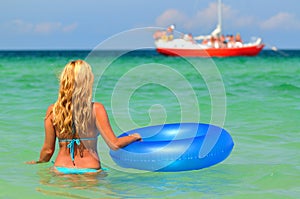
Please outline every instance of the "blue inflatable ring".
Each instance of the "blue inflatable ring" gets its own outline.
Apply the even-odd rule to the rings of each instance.
[[[162,171],[166,172],[194,170],[205,168],[221,162],[228,157],[231,152],[234,145],[233,141],[229,133],[222,128],[210,124],[192,123],[177,123],[173,124],[167,124],[147,127],[136,129],[126,132],[119,136],[120,137],[126,136],[135,133],[139,133],[143,140],[141,141],[137,141],[121,149],[114,151],[110,149],[110,155],[116,164],[125,168],[131,168],[150,171]]]

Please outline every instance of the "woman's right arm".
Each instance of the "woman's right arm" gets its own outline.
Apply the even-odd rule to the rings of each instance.
[[[94,105],[94,111],[95,115],[96,125],[107,145],[108,145],[110,149],[115,150],[126,146],[131,143],[135,141],[141,140],[141,136],[137,133],[131,134],[131,135],[119,138],[115,135],[111,127],[107,113],[103,105],[100,103],[95,102]]]
[[[51,158],[54,152],[55,148],[56,135],[55,132],[53,125],[52,118],[52,113],[53,105],[50,105],[47,110],[46,115],[44,121],[45,134],[44,143],[42,148],[40,152],[40,157],[38,161],[30,161],[26,163],[28,164],[34,164],[48,162]]]

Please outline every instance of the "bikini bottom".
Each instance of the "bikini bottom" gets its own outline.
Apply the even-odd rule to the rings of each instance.
[[[102,169],[98,169],[86,168],[74,168],[62,167],[54,166],[54,169],[58,172],[64,174],[82,174],[93,173],[97,173],[102,171]]]

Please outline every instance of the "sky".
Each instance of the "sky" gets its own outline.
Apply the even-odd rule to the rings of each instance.
[[[176,30],[185,33],[191,33],[196,36],[209,34],[215,29],[217,22],[217,0],[110,0],[28,0],[24,1],[18,0],[4,0],[1,2],[0,23],[0,50],[29,49],[93,49],[102,42],[121,33],[139,28],[156,27],[164,28],[171,24],[176,24]],[[240,33],[244,41],[249,41],[254,37],[261,37],[266,45],[266,48],[274,46],[280,49],[300,49],[300,41],[299,37],[300,27],[300,4],[298,0],[223,0],[223,34],[233,34]],[[152,38],[148,38],[152,43]]]

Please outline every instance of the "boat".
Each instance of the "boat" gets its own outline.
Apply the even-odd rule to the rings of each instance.
[[[196,57],[224,57],[247,56],[254,56],[258,55],[265,45],[263,43],[261,38],[256,38],[254,42],[244,43],[241,39],[239,33],[235,37],[232,35],[228,35],[225,37],[222,33],[222,4],[221,0],[218,0],[218,23],[216,28],[211,34],[207,35],[202,35],[194,37],[190,34],[185,34],[179,38],[174,38],[173,33],[175,29],[175,25],[170,25],[166,30],[162,31],[156,31],[153,36],[155,40],[155,44],[157,52],[169,56]]]

